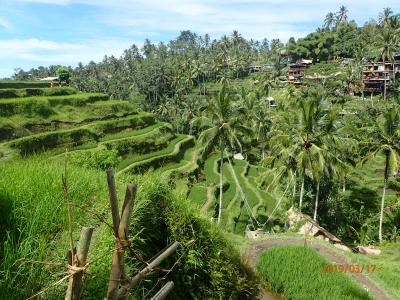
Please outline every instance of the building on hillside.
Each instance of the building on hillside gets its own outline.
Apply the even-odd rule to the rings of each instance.
[[[395,71],[395,67],[394,63],[390,62],[376,62],[378,63],[373,62],[366,65],[363,72],[363,76],[364,90],[366,92],[372,93],[377,92],[383,92],[386,84],[386,88],[389,88],[394,78]]]
[[[291,84],[297,85],[301,84],[303,77],[304,79],[305,73],[306,68],[307,70],[308,64],[302,63],[293,63],[295,64],[290,64],[288,70],[288,82]]]
[[[59,81],[59,77],[49,76],[50,77],[46,77],[39,80],[42,81],[48,81],[50,85],[51,88],[55,86],[58,82]]]
[[[386,84],[386,88],[390,89],[390,87],[394,81],[394,79],[400,77],[400,53],[395,53],[393,57],[394,58],[393,62],[372,62],[365,65],[364,68],[363,75],[364,91],[372,93],[375,92],[383,92]]]
[[[313,62],[312,60],[304,59],[299,59],[294,63],[288,64],[288,69],[287,82],[291,84],[298,85],[300,85],[305,76],[305,71]]]
[[[273,69],[274,67],[274,65],[272,64],[263,64],[259,65],[249,66],[247,69],[249,73],[253,73],[262,71],[270,69]]]

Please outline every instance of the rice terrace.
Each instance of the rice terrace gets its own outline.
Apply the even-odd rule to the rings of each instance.
[[[197,299],[339,299],[400,299],[400,5],[394,1],[355,3],[347,1],[338,8],[327,4],[261,2],[255,1],[226,3],[222,1],[175,1],[170,5],[159,2],[127,1],[123,4],[109,1],[5,1],[0,17],[0,299]]]

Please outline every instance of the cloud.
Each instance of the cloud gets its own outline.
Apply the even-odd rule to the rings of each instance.
[[[27,69],[41,65],[45,66],[62,64],[76,66],[78,62],[87,63],[91,61],[101,61],[105,55],[109,56],[113,55],[117,57],[121,55],[123,51],[132,45],[132,41],[116,39],[97,39],[80,41],[76,43],[66,43],[32,38],[30,39],[18,39],[0,40],[0,61],[2,61],[2,67],[0,70],[0,78],[12,75],[14,67],[19,67]],[[140,47],[141,43],[136,44]]]
[[[2,68],[18,66],[29,68],[37,64],[75,64],[80,61],[85,62],[101,60],[105,54],[118,56],[135,41],[150,38],[155,42],[163,41],[167,42],[178,35],[180,30],[188,29],[201,34],[209,33],[212,38],[218,38],[224,34],[228,34],[237,29],[244,37],[260,40],[264,38],[279,38],[285,42],[292,36],[296,38],[303,37],[322,24],[326,13],[337,11],[340,5],[345,5],[349,10],[349,18],[354,19],[361,25],[372,17],[377,18],[380,11],[385,7],[390,7],[396,12],[400,11],[400,0],[342,0],[338,2],[334,0],[0,0],[2,4],[0,15],[0,32],[5,31],[4,39],[0,41],[0,57]],[[6,20],[13,20],[12,25]],[[47,24],[54,24],[51,28]]]
[[[0,16],[0,30],[1,28],[1,27],[8,31],[11,31],[13,27],[12,26],[10,22],[9,22],[4,18]]]
[[[145,32],[150,31],[152,36],[158,35],[162,38],[166,31],[177,33],[181,30],[188,29],[201,33],[209,33],[216,37],[236,29],[248,38],[261,39],[265,37],[286,40],[291,36],[298,37],[304,36],[308,32],[321,25],[327,12],[338,10],[340,5],[348,6],[350,13],[350,18],[355,20],[361,24],[371,17],[377,17],[378,12],[384,7],[391,7],[395,10],[400,8],[399,0],[382,0],[378,2],[374,0],[343,0],[339,3],[335,0],[201,0],[122,0],[118,1],[112,0],[15,0],[21,2],[38,3],[56,5],[76,5],[83,4],[97,9],[96,22],[102,26],[124,29],[126,33]]]

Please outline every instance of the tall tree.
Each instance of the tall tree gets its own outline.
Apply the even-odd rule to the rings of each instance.
[[[347,22],[348,16],[348,10],[344,5],[340,6],[339,10],[336,14],[336,24],[341,24]]]
[[[367,156],[363,158],[362,163],[380,154],[383,154],[385,158],[385,162],[383,178],[383,185],[379,223],[379,241],[383,243],[383,234],[382,230],[385,201],[385,197],[387,186],[389,176],[398,175],[400,164],[400,116],[399,109],[394,107],[390,107],[378,118],[371,133],[370,140],[370,152]]]
[[[326,15],[324,22],[324,28],[329,29],[327,30],[331,30],[334,27],[335,23],[335,17],[334,13],[330,12]]]
[[[204,114],[193,121],[194,124],[199,125],[202,130],[198,140],[199,145],[204,149],[204,155],[205,155],[214,149],[219,148],[220,154],[220,171],[219,202],[218,213],[218,223],[221,219],[223,195],[223,182],[224,152],[226,148],[230,148],[241,147],[241,143],[237,137],[237,130],[241,130],[241,121],[238,112],[238,107],[234,102],[234,97],[226,91],[226,87],[224,84],[220,91],[214,98],[210,98],[203,109]]]

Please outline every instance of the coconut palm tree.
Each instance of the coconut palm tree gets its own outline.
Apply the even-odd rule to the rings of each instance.
[[[392,9],[388,7],[386,8],[384,8],[382,12],[379,15],[379,24],[382,26],[386,26],[393,13]]]
[[[339,10],[336,14],[336,24],[340,24],[346,22],[348,17],[348,10],[344,5],[340,6]]]
[[[226,91],[226,87],[224,84],[219,92],[215,97],[208,100],[206,105],[202,109],[204,113],[203,115],[194,119],[193,123],[198,124],[203,130],[200,135],[198,141],[199,145],[204,149],[203,157],[209,153],[215,148],[219,148],[220,154],[220,184],[219,197],[218,222],[220,222],[222,209],[223,187],[223,170],[224,162],[223,158],[225,148],[229,147],[230,148],[241,147],[241,144],[236,134],[237,130],[241,128],[240,120],[238,112],[238,107],[234,102],[234,97]]]
[[[398,48],[398,37],[394,29],[390,27],[385,27],[380,31],[380,35],[378,37],[378,42],[380,46],[380,49],[381,57],[385,65],[388,61],[392,62],[394,61],[394,57],[393,56],[396,51]],[[384,82],[384,100],[386,100],[387,85],[386,80]],[[385,79],[386,79],[386,73],[385,75]]]
[[[335,21],[335,17],[334,13],[330,12],[326,15],[324,22],[324,28],[325,28],[330,30],[333,26],[334,28]]]
[[[384,176],[383,185],[379,223],[379,241],[383,242],[382,231],[383,215],[385,203],[385,196],[389,175],[397,176],[399,171],[400,163],[400,113],[398,108],[392,108],[387,109],[377,120],[370,139],[371,143],[370,153],[361,161],[362,163],[380,154],[383,154],[385,158]]]
[[[262,109],[257,110],[253,115],[253,128],[256,133],[256,140],[261,146],[262,152],[261,150],[261,155],[262,159],[265,159],[265,151],[268,141],[268,135],[272,124],[271,119],[271,117],[268,111],[265,107],[266,106],[261,106]]]
[[[283,162],[283,166],[286,170],[281,172],[287,177],[292,176],[298,176],[301,183],[299,201],[299,211],[302,209],[306,177],[315,185],[315,191],[314,218],[316,221],[320,194],[320,187],[322,180],[329,179],[333,174],[337,174],[338,166],[342,164],[341,157],[337,155],[338,149],[341,139],[338,133],[339,126],[334,114],[326,109],[324,101],[319,101],[315,100],[300,100],[294,110],[286,113],[286,121],[278,122],[273,122],[276,124],[286,124],[283,128],[271,133],[270,146],[271,144],[271,151],[277,158]],[[293,186],[293,194],[295,194],[296,185]],[[296,110],[299,114],[296,116]]]

